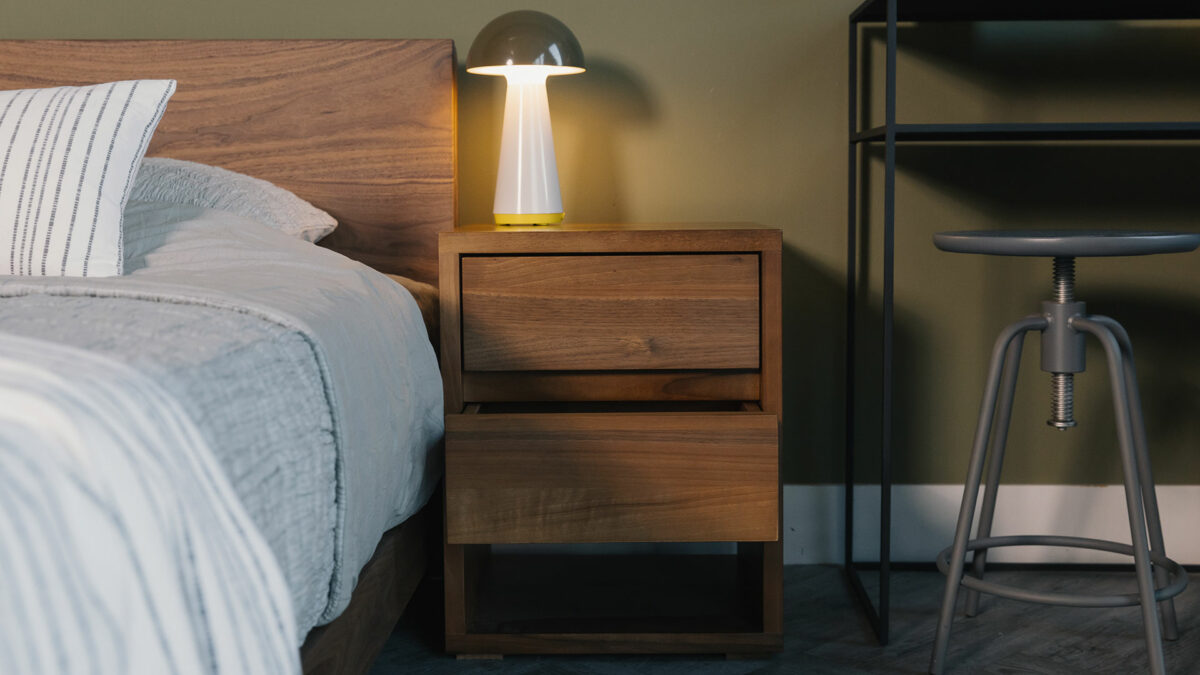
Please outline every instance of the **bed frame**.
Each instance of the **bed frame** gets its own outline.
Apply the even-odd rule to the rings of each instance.
[[[321,244],[381,270],[436,284],[438,231],[452,229],[456,221],[456,146],[455,51],[451,40],[365,40],[115,41],[33,40],[0,42],[0,90],[86,84],[127,79],[176,79],[179,84],[147,153],[217,165],[268,180],[291,191],[337,217],[340,227]],[[301,651],[305,673],[363,673],[371,666],[424,573],[440,535],[437,496],[422,512],[385,534],[374,555],[362,571],[349,607],[337,620],[310,633]]]

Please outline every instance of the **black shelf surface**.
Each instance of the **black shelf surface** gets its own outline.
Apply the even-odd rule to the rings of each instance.
[[[1200,19],[1200,2],[1193,0],[1077,0],[897,0],[898,21],[1031,21]],[[851,15],[851,23],[886,22],[887,0],[865,0]]]
[[[1122,122],[1118,123],[1015,123],[895,124],[896,142],[1063,141],[1121,141],[1200,140],[1200,122]],[[887,127],[879,126],[856,133],[851,138],[852,143],[885,141]]]

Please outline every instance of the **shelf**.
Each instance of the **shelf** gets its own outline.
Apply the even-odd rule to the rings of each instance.
[[[450,653],[643,653],[756,654],[781,650],[782,635],[763,631],[762,580],[754,565],[738,555],[676,554],[638,555],[492,553],[482,554],[468,572],[476,580],[474,600],[469,605],[466,634],[447,634],[446,647]]]
[[[1200,122],[1124,122],[1120,123],[1032,123],[896,124],[895,134],[897,142],[1064,141],[1123,141],[1200,140]],[[886,127],[880,126],[859,132],[851,137],[851,143],[884,142]]]
[[[761,615],[756,615],[752,601],[757,597],[740,584],[737,555],[650,555],[492,554],[479,579],[478,596],[468,631],[476,633],[575,633],[762,632]]]
[[[1050,0],[897,0],[898,21],[1031,21],[1200,19],[1200,4],[1193,0],[1094,0],[1090,2],[1068,2]],[[881,23],[886,21],[887,0],[865,0],[850,16],[851,23]]]

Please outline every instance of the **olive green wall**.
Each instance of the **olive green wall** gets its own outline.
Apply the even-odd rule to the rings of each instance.
[[[846,16],[858,0],[533,0],[527,1],[415,0],[207,0],[12,0],[0,18],[0,38],[451,37],[464,55],[477,29],[504,10],[530,8],[551,12],[574,29],[590,62],[587,74],[553,80],[550,91],[563,194],[569,219],[576,221],[746,220],[783,228],[785,243],[786,476],[793,483],[840,481],[846,185]],[[1049,265],[1041,261],[954,256],[933,251],[928,235],[940,229],[994,227],[1200,227],[1200,147],[1195,144],[904,147],[898,156],[897,279],[897,477],[904,482],[961,482],[990,342],[1001,324],[1032,311],[1048,291]],[[918,25],[902,29],[899,112],[905,121],[1200,120],[1200,24]],[[1128,321],[1139,353],[1159,480],[1200,484],[1200,355],[1200,256],[1181,256],[1080,262],[1080,294],[1095,309]],[[1005,480],[1035,483],[1103,483],[1119,479],[1102,360],[1092,353],[1091,370],[1078,379],[1080,428],[1061,434],[1046,429],[1048,377],[1036,370],[1037,347],[1030,343]],[[503,95],[501,81],[460,74],[461,215],[465,222],[489,218]],[[882,179],[880,153],[870,149],[868,222],[878,230]],[[863,297],[878,308],[879,240],[869,243],[871,292]],[[872,30],[865,65],[877,73],[882,63],[880,33]],[[883,99],[877,87],[868,105],[877,121]],[[861,419],[869,419],[873,401],[863,398]],[[861,433],[868,442],[878,431],[866,423]],[[863,316],[867,330],[877,330],[877,320]],[[864,351],[863,364],[879,363]]]

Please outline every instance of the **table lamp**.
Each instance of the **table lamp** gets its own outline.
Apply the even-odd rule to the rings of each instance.
[[[472,43],[467,59],[467,72],[488,75],[504,75],[507,81],[504,120],[494,206],[495,223],[508,225],[556,224],[561,222],[564,214],[561,200],[546,89],[546,77],[584,72],[583,54],[577,39],[563,23],[544,13],[522,9],[499,16],[484,27]]]

